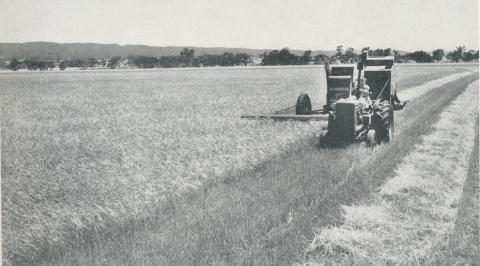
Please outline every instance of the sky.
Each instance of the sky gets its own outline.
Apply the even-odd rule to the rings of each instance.
[[[418,50],[430,51],[437,48],[452,49],[462,44],[468,49],[479,49],[479,0],[314,0],[110,0],[0,0],[0,42],[23,42],[36,41],[96,43],[140,44],[158,46],[236,47],[267,49],[279,49],[285,47],[292,49],[333,50],[339,45],[360,49],[367,46],[374,48],[391,48],[409,51]]]

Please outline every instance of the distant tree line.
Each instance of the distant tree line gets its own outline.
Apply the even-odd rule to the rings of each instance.
[[[314,57],[311,50],[305,50],[302,56],[298,56],[290,52],[289,48],[284,48],[280,50],[273,50],[268,52],[264,52],[261,56],[262,60],[262,65],[268,65],[266,66],[277,65],[296,65],[319,64],[323,64],[326,62],[332,63],[331,62],[335,61],[333,57],[323,54],[319,54]]]
[[[313,56],[310,50],[305,51],[303,56],[297,56],[291,53],[287,47],[281,50],[273,50],[269,52],[265,52],[262,57],[262,65],[295,65],[332,63],[353,63],[358,62],[359,56],[352,47],[345,49],[341,46],[337,46],[335,54],[329,56],[325,54],[320,54]],[[400,63],[412,62],[421,63],[437,62],[442,61],[445,56],[447,61],[454,62],[467,62],[478,61],[479,57],[479,52],[474,50],[466,50],[464,46],[458,46],[455,50],[445,54],[444,49],[438,49],[434,50],[430,53],[421,50],[410,53],[400,54],[399,50],[392,50],[391,48],[381,49],[370,49],[370,47],[366,47],[361,50],[367,50],[369,56],[394,56],[395,62]]]
[[[132,64],[137,67],[144,68],[153,68],[158,67],[162,68],[183,67],[194,67],[217,66],[244,66],[252,63],[251,56],[245,53],[234,54],[229,52],[226,52],[220,55],[207,54],[196,57],[194,54],[194,50],[185,48],[180,54],[179,56],[163,56],[158,58],[154,57],[139,56],[132,58]]]
[[[54,61],[43,61],[35,59],[28,59],[20,61],[15,58],[13,58],[8,65],[7,68],[11,70],[15,71],[19,69],[38,70],[45,70],[52,69],[56,66]]]
[[[478,61],[479,57],[479,50],[466,50],[464,46],[460,46],[445,55],[445,51],[442,49],[436,49],[429,53],[422,50],[404,54],[400,55],[398,51],[389,49],[383,49],[369,50],[369,55],[376,56],[383,56],[394,55],[395,59],[395,62],[403,63],[408,62],[425,63],[438,62],[443,61],[445,56],[446,61],[453,62],[469,62]]]
[[[124,58],[118,56],[102,59],[90,58],[86,60],[80,59],[53,60],[47,61],[43,61],[35,59],[28,59],[20,60],[13,58],[7,66],[8,69],[15,70],[21,69],[38,70],[45,70],[57,67],[61,70],[68,68],[75,68],[86,69],[100,67],[115,69],[116,68],[162,68],[187,67],[222,66],[244,66],[252,63],[252,57],[245,53],[239,53],[235,54],[230,52],[226,52],[220,55],[207,54],[195,56],[195,49],[184,48],[178,56],[163,56],[159,57],[147,56],[131,56]]]
[[[179,55],[155,57],[149,56],[131,56],[124,58],[117,56],[103,59],[89,58],[85,60],[81,59],[50,60],[48,61],[32,58],[20,60],[13,58],[6,67],[15,71],[19,69],[38,70],[47,70],[57,67],[61,70],[68,68],[75,68],[86,69],[100,67],[115,69],[116,68],[159,68],[192,67],[233,66],[246,66],[254,63],[253,57],[245,53],[236,53],[226,52],[220,55],[216,54],[207,54],[195,56],[195,49],[184,48]],[[345,49],[341,46],[337,46],[335,54],[331,55],[321,54],[313,55],[312,50],[307,50],[300,56],[291,53],[288,48],[266,52],[259,56],[262,65],[300,65],[334,63],[354,63],[359,60],[359,56],[352,47]],[[398,51],[390,48],[384,49],[371,49],[368,47],[361,49],[368,51],[369,56],[394,56],[396,62],[400,63],[411,62],[423,63],[443,61],[445,57],[449,62],[467,62],[478,61],[479,57],[479,50],[466,50],[464,46],[459,46],[455,49],[447,53],[442,49],[438,49],[434,50],[430,53],[425,51],[418,51],[402,54]]]

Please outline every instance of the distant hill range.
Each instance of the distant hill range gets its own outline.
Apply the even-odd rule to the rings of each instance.
[[[252,56],[257,56],[271,50],[267,49],[232,48],[218,47],[201,47],[175,46],[161,47],[141,45],[128,45],[108,44],[86,43],[65,43],[43,42],[27,42],[25,43],[0,43],[0,58],[2,55],[4,60],[10,60],[13,58],[36,58],[40,60],[68,59],[109,58],[116,56],[124,57],[133,56],[152,56],[156,57],[178,55],[183,48],[190,48],[195,50],[195,55],[212,54],[223,54],[224,52],[239,53],[245,53]],[[312,52],[313,56],[322,53],[330,56],[336,51],[326,51],[318,50]],[[290,50],[291,53],[301,56],[305,51],[302,50]],[[282,46],[277,49],[282,49]]]

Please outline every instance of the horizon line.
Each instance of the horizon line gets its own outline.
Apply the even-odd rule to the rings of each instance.
[[[138,44],[130,43],[126,44],[116,43],[89,42],[67,42],[45,41],[35,41],[13,42],[6,42],[0,41],[0,44],[17,44],[40,43],[63,44],[87,44],[106,45],[129,46],[143,46],[151,48],[209,48],[232,49],[238,49],[261,50],[265,51],[280,50],[286,48],[292,51],[305,51],[309,50],[313,52],[315,51],[336,52],[336,47],[331,49],[301,49],[291,48],[286,46],[279,48],[258,48],[244,47],[236,46],[238,47],[218,46],[206,46],[184,45],[165,45],[165,46],[145,44]],[[389,48],[393,51],[409,52],[421,51],[430,52],[437,49],[443,49],[444,51],[448,51],[448,48],[442,48],[418,49],[414,50],[404,49],[397,49],[390,47],[382,48],[384,47],[374,47],[368,46],[371,50],[380,49],[387,49]],[[459,45],[452,49],[454,50],[457,47],[461,46],[465,47],[465,50],[480,50],[478,49],[473,49],[468,47],[464,45]],[[344,50],[353,47],[346,45],[337,45],[339,46],[343,46]],[[360,51],[364,48],[355,48],[353,49],[356,51]]]

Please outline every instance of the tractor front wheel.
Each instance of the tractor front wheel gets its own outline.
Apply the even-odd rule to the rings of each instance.
[[[326,130],[321,130],[320,134],[319,135],[318,146],[322,148],[327,146],[329,141],[328,138],[328,131]]]
[[[372,129],[370,129],[367,134],[367,137],[366,141],[367,147],[373,147],[377,145],[377,141],[376,130]]]

